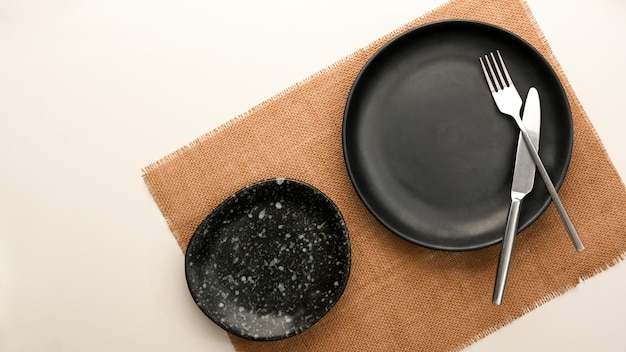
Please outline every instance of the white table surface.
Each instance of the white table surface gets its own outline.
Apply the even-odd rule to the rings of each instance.
[[[182,254],[141,178],[142,168],[277,93],[440,4],[441,0],[409,0],[361,1],[347,0],[299,1],[102,0],[4,0],[0,2],[0,351],[233,351],[225,333],[203,316],[191,299],[185,283]],[[622,177],[626,176],[626,149],[624,105],[626,4],[623,0],[528,0],[530,6]],[[626,264],[619,264],[471,346],[467,351],[625,351],[626,345],[623,322],[626,311]]]

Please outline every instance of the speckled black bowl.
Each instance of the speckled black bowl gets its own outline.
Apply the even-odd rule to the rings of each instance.
[[[185,263],[188,286],[194,301],[207,316],[226,331],[247,339],[266,341],[282,339],[299,334],[309,328],[326,314],[335,304],[343,293],[349,277],[351,254],[348,232],[339,209],[325,194],[310,185],[293,179],[275,178],[252,184],[238,191],[223,202],[198,226],[187,248]]]

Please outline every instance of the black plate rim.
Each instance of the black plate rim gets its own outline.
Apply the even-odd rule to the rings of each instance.
[[[565,151],[567,155],[562,172],[555,177],[551,175],[552,182],[558,192],[567,174],[570,165],[573,148],[573,122],[571,106],[561,79],[550,63],[536,48],[523,38],[516,34],[499,26],[489,23],[475,20],[457,19],[446,20],[434,21],[417,26],[402,33],[389,40],[372,55],[363,66],[353,82],[345,104],[342,125],[342,148],[345,166],[353,187],[359,198],[369,212],[386,228],[394,234],[412,243],[429,249],[452,252],[459,252],[483,249],[502,242],[502,238],[470,246],[461,247],[438,245],[416,239],[396,229],[394,225],[379,215],[359,187],[356,180],[358,178],[351,166],[348,154],[347,127],[351,103],[355,94],[355,89],[358,85],[372,63],[396,41],[432,26],[458,24],[463,24],[487,27],[491,30],[500,31],[516,39],[519,43],[535,53],[541,62],[554,76],[559,85],[557,94],[561,96],[564,104],[567,116],[570,121],[568,133],[571,137]],[[519,226],[518,233],[532,225],[545,211],[551,202],[551,197],[547,198],[528,222]]]
[[[323,192],[314,186],[304,181],[286,177],[273,177],[250,183],[234,192],[227,197],[216,207],[209,213],[197,227],[188,243],[190,243],[196,235],[199,229],[209,221],[213,214],[217,214],[224,208],[228,206],[228,202],[231,197],[247,189],[255,187],[262,187],[268,184],[274,183],[280,180],[290,182],[306,189],[320,196],[333,210],[340,221],[341,229],[341,235],[345,237],[345,241],[347,248],[347,269],[341,279],[337,299],[327,306],[326,312],[304,329],[288,334],[278,334],[267,337],[262,337],[256,338],[253,336],[243,334],[239,331],[231,328],[199,307],[201,312],[222,329],[232,334],[245,339],[255,341],[274,341],[296,336],[306,331],[319,322],[337,303],[343,295],[348,283],[352,267],[352,254],[351,243],[349,233],[345,219],[339,208],[333,200]],[[197,306],[197,298],[193,290],[189,281],[189,257],[188,253],[189,245],[185,251],[185,276],[188,289],[194,302]]]

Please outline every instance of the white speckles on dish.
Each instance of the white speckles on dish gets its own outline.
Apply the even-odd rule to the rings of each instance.
[[[256,340],[275,340],[295,335],[307,329],[331,309],[345,288],[350,268],[350,252],[348,236],[342,218],[335,205],[319,191],[301,182],[285,179],[275,179],[250,185],[228,198],[209,215],[197,229],[189,244],[186,256],[188,286],[197,305],[205,314],[225,330],[244,338]]]

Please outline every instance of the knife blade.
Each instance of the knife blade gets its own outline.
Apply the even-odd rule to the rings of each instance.
[[[493,301],[494,305],[500,305],[502,301],[508,273],[515,236],[517,232],[519,215],[522,199],[532,190],[534,183],[536,167],[520,133],[518,140],[513,178],[511,189],[511,203],[501,250],[494,290]],[[528,92],[523,112],[522,119],[535,149],[539,149],[540,130],[541,120],[540,100],[537,89],[532,86]]]

